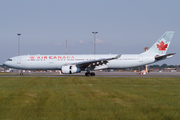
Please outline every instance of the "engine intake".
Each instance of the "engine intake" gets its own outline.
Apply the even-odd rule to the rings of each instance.
[[[76,65],[65,65],[67,66],[63,66],[61,67],[62,73],[66,74],[70,74],[77,73],[81,72],[81,69],[80,68],[75,66]]]

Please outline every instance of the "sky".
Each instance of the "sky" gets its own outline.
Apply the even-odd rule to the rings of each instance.
[[[9,58],[18,55],[18,38],[17,33],[21,33],[20,40],[20,54],[23,55],[32,54],[30,55],[39,54],[66,54],[66,38],[68,42],[67,47],[67,54],[94,54],[94,34],[91,32],[98,32],[96,35],[96,54],[137,54],[144,52],[144,47],[151,47],[161,36],[161,35],[167,31],[175,31],[175,33],[167,53],[177,53],[171,58],[160,62],[154,63],[161,65],[165,63],[169,65],[180,65],[179,59],[180,59],[179,53],[180,49],[180,14],[179,16],[180,8],[180,0],[1,0],[0,3],[0,65]]]

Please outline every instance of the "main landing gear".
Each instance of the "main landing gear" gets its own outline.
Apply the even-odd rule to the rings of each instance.
[[[95,73],[93,72],[87,72],[86,71],[85,76],[95,76]]]

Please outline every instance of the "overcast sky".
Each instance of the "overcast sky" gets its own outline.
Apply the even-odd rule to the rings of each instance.
[[[164,63],[168,64],[179,65],[180,37],[180,0],[1,0],[0,3],[0,65],[9,58],[18,55],[18,38],[17,33],[21,33],[20,40],[20,46],[21,55],[32,54],[66,54],[66,38],[68,41],[68,54],[94,54],[94,36],[91,32],[95,31],[99,33],[96,36],[97,40],[96,51],[97,54],[107,54],[111,53],[120,54],[118,53],[127,54],[136,54],[144,52],[144,47],[151,47],[161,36],[165,31],[175,31],[173,39],[169,48],[168,53],[178,53],[172,58],[156,63],[160,65]]]

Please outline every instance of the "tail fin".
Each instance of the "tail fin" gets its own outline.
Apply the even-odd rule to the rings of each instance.
[[[171,41],[174,34],[174,31],[168,31],[164,33],[157,41],[147,52],[144,52],[144,54],[152,54],[161,55],[165,55],[169,47]]]

